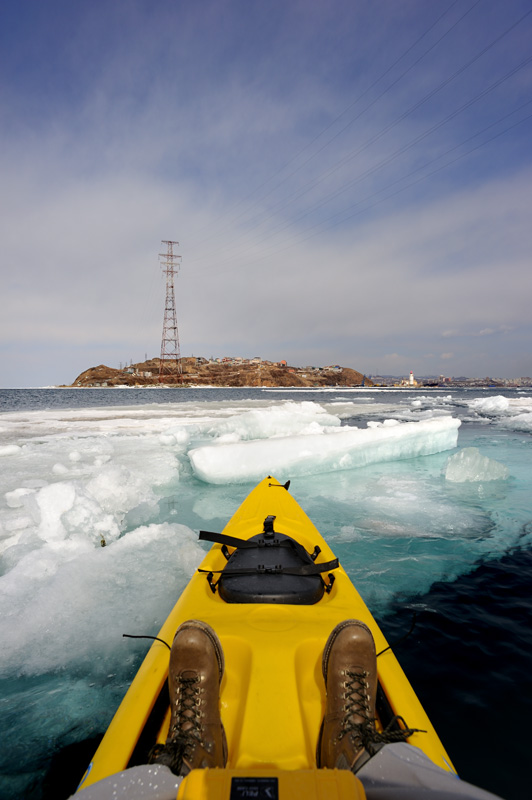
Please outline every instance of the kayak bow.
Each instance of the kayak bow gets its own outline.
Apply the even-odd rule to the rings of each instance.
[[[226,666],[220,689],[221,715],[228,742],[227,770],[196,770],[181,783],[179,798],[187,783],[203,796],[207,775],[193,775],[198,772],[249,775],[301,771],[301,775],[328,772],[316,769],[316,747],[325,705],[325,687],[321,669],[323,648],[332,629],[344,619],[357,618],[367,625],[374,636],[378,658],[377,728],[398,725],[397,716],[417,730],[407,741],[421,749],[437,766],[454,773],[451,762],[419,700],[372,615],[323,537],[284,486],[268,476],[250,493],[220,534],[202,533],[201,538],[215,541],[168,617],[148,653],[114,717],[81,784],[81,789],[131,766],[146,763],[153,744],[165,741],[170,718],[167,684],[169,653],[163,641],[170,644],[179,625],[189,618],[204,620],[216,631],[223,648]]]

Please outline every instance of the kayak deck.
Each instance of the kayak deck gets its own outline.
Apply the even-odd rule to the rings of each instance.
[[[264,603],[227,603],[210,586],[228,563],[221,544],[213,544],[199,568],[212,574],[210,583],[205,572],[196,571],[157,636],[170,644],[178,626],[188,619],[203,619],[217,632],[225,655],[225,671],[220,688],[221,715],[228,742],[228,770],[274,769],[287,771],[316,769],[316,747],[326,699],[322,668],[323,648],[331,631],[340,621],[351,618],[362,620],[372,631],[378,653],[388,647],[387,641],[341,565],[334,570],[334,582],[319,601],[312,605]],[[170,654],[163,643],[154,642],[114,717],[82,783],[81,788],[135,764],[146,763],[148,751],[156,741],[165,742],[170,716],[166,684]],[[311,554],[317,544],[321,550],[315,564],[333,561],[334,553],[292,496],[274,478],[267,477],[249,495],[223,530],[224,534],[246,540],[262,531],[265,518],[275,516],[274,531],[291,536]],[[377,659],[379,685],[377,727],[385,727],[395,714],[404,718],[409,727],[421,729],[407,741],[419,748],[437,765],[454,773],[451,762],[431,723],[390,648]],[[331,578],[323,575],[325,583],[331,584]]]

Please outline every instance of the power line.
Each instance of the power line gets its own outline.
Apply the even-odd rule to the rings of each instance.
[[[476,7],[481,0],[477,0],[445,33],[411,64],[403,73],[390,84],[360,112],[352,119],[339,131],[295,170],[290,174],[267,194],[261,199],[265,199],[268,196],[291,177],[298,172],[327,147],[346,130],[356,122],[386,94],[396,85],[416,66]],[[382,78],[378,78],[349,108],[351,108],[363,98],[371,88],[373,88]],[[336,168],[325,174],[324,178],[343,166],[343,162],[339,162]],[[387,132],[386,128],[381,135]],[[389,73],[390,69],[383,74]],[[313,187],[317,183],[312,183]],[[405,115],[412,112],[408,111]],[[409,48],[409,52],[413,48]]]
[[[251,223],[258,219],[262,225],[295,199],[300,198],[350,162],[439,92],[469,68],[521,23],[532,13],[532,8],[501,33],[467,62],[447,78],[380,131],[369,139],[353,153],[339,161],[336,165],[321,176],[318,180],[309,182],[303,188],[295,191],[289,196],[272,207],[270,215],[252,218]],[[523,62],[516,68],[476,96],[440,122],[395,152],[376,167],[370,169],[316,205],[309,211],[296,219],[306,216],[349,189],[364,178],[390,163],[397,157],[417,143],[445,124],[486,94],[491,91],[528,63],[529,59]],[[254,240],[254,244],[260,243],[264,238],[258,241]],[[286,223],[282,227],[288,227],[291,223]]]
[[[392,154],[347,183],[340,189],[329,195],[326,200],[319,203],[297,217],[286,226],[288,226],[310,214],[322,207],[327,203],[349,190],[366,178],[374,174],[391,163],[421,141],[442,127],[461,113],[469,108],[519,71],[532,61],[532,57],[528,57],[516,67],[464,104],[406,144],[396,150]],[[503,117],[503,119],[519,110],[521,106]],[[529,100],[523,105],[528,105]]]
[[[275,248],[270,250],[261,257],[248,261],[248,264],[258,263],[263,260],[300,244],[315,236],[320,234],[328,227],[333,227],[359,215],[416,184],[439,172],[489,143],[529,119],[529,115],[522,119],[480,144],[462,154],[424,176],[415,180],[369,205],[363,205],[373,197],[378,197],[382,192],[424,169],[465,144],[529,105],[532,101],[531,99],[502,117],[443,153],[426,163],[421,167],[406,174],[387,185],[378,191],[358,201],[353,205],[310,227],[304,235],[296,233],[296,240],[291,242],[289,237],[286,245],[282,242]],[[341,216],[351,209],[357,208],[361,206],[364,208],[346,216]],[[520,67],[532,60],[531,56],[523,62]]]
[[[452,9],[457,4],[458,0],[454,0],[446,10],[440,14],[432,24],[365,90],[313,139],[300,150],[270,177],[238,202],[235,207],[237,208],[258,192],[293,163],[353,108],[396,66],[409,54]],[[321,152],[388,91],[391,87],[395,85],[415,66],[444,38],[455,28],[481,0],[476,0],[469,10],[465,12],[462,16],[397,79],[386,89],[365,109],[323,145],[295,170],[290,173],[266,194],[259,198],[242,212],[225,223],[222,230],[240,219],[254,207],[282,185]],[[199,244],[209,241],[220,234],[220,229],[201,240]]]
[[[279,232],[292,226],[297,222],[322,207],[328,202],[343,193],[371,175],[381,170],[421,141],[426,138],[484,97],[514,75],[532,61],[532,55],[497,80],[435,124],[395,151],[390,155],[352,180],[341,189],[329,196],[327,200],[319,203],[310,209],[298,215],[295,219],[278,226]],[[218,260],[218,265],[226,263],[265,241],[271,237],[271,230],[268,235],[254,241],[249,245],[228,256],[223,260]],[[344,213],[344,210],[317,224],[311,228],[321,228],[340,214]],[[471,139],[477,136],[497,123],[493,123],[486,128],[470,137],[456,147],[460,146]],[[505,119],[518,111],[522,106],[501,117]],[[424,168],[445,155],[445,153],[427,163]],[[445,152],[451,152],[454,147]],[[310,237],[305,236],[302,241]],[[355,206],[359,205],[358,201]]]
[[[476,62],[521,23],[532,13],[532,9],[525,13],[458,69],[393,121],[363,144],[356,152],[343,159],[317,181],[311,182],[301,190],[292,193],[289,198],[277,204],[269,215],[260,220],[262,225],[275,215],[274,211],[279,211],[295,199],[301,197],[343,166],[351,161],[364,150],[380,138],[439,91],[450,83]],[[525,66],[531,59],[525,59],[524,61],[450,114],[374,166],[352,180],[291,221],[275,226],[273,230],[283,230],[322,207],[367,177],[393,162],[398,157],[457,116]],[[252,239],[250,233],[247,238],[251,245],[244,248],[244,252],[259,244],[271,235],[271,230],[261,239]],[[240,239],[237,246],[237,256],[246,240]],[[197,258],[196,262],[210,257],[206,254]],[[228,253],[235,252],[235,248],[229,247]],[[220,252],[218,248],[217,257],[219,258]]]
[[[532,118],[532,114],[530,114],[481,143],[427,174],[403,186],[395,192],[390,193],[359,210],[334,222],[339,214],[334,215],[328,219],[323,221],[312,228],[312,232],[292,243],[273,251],[271,251],[249,263],[257,263],[279,253],[284,252],[324,232],[316,229],[328,224],[329,228],[339,225],[357,216],[387,200],[398,195],[407,189],[431,177],[476,151],[523,123]],[[354,208],[372,197],[382,193],[378,192],[363,201],[360,201],[349,208]],[[419,170],[414,170],[413,172],[394,182],[395,183],[399,182],[409,175],[414,174]],[[433,162],[429,162],[419,169],[424,169]],[[527,101],[522,107],[529,104],[531,101]],[[472,137],[475,139],[481,132]],[[494,126],[490,125],[486,130]],[[344,209],[343,214],[348,209]],[[452,151],[457,148],[451,148]],[[508,116],[516,112],[512,112]]]

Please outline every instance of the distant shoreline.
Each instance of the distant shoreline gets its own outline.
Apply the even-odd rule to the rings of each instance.
[[[58,386],[53,388],[224,388],[318,389],[323,388],[346,388],[421,389],[425,390],[459,388],[484,389],[524,389],[532,387],[532,379],[528,377],[504,379],[490,377],[482,378],[438,378],[431,376],[421,378],[393,376],[367,376],[356,370],[336,364],[324,367],[293,367],[284,362],[272,362],[259,359],[230,358],[219,360],[210,360],[200,357],[188,357],[180,360],[180,372],[173,361],[170,367],[165,365],[166,372],[159,381],[160,360],[156,358],[116,369],[102,364],[84,371],[69,385]]]
[[[293,367],[284,362],[271,362],[258,359],[228,359],[214,361],[192,357],[180,359],[179,368],[172,362],[171,366],[165,365],[165,373],[159,378],[160,359],[154,359],[117,369],[102,365],[88,369],[79,375],[69,388],[115,388],[120,387],[157,388],[178,386],[196,388],[251,388],[255,387],[272,388],[309,388],[375,386],[372,381],[356,370],[338,365],[322,367]]]

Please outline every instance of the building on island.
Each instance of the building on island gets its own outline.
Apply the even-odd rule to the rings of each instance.
[[[409,388],[416,388],[420,385],[417,382],[414,377],[413,371],[410,371],[409,377],[401,379],[400,383],[395,385],[396,387]]]

